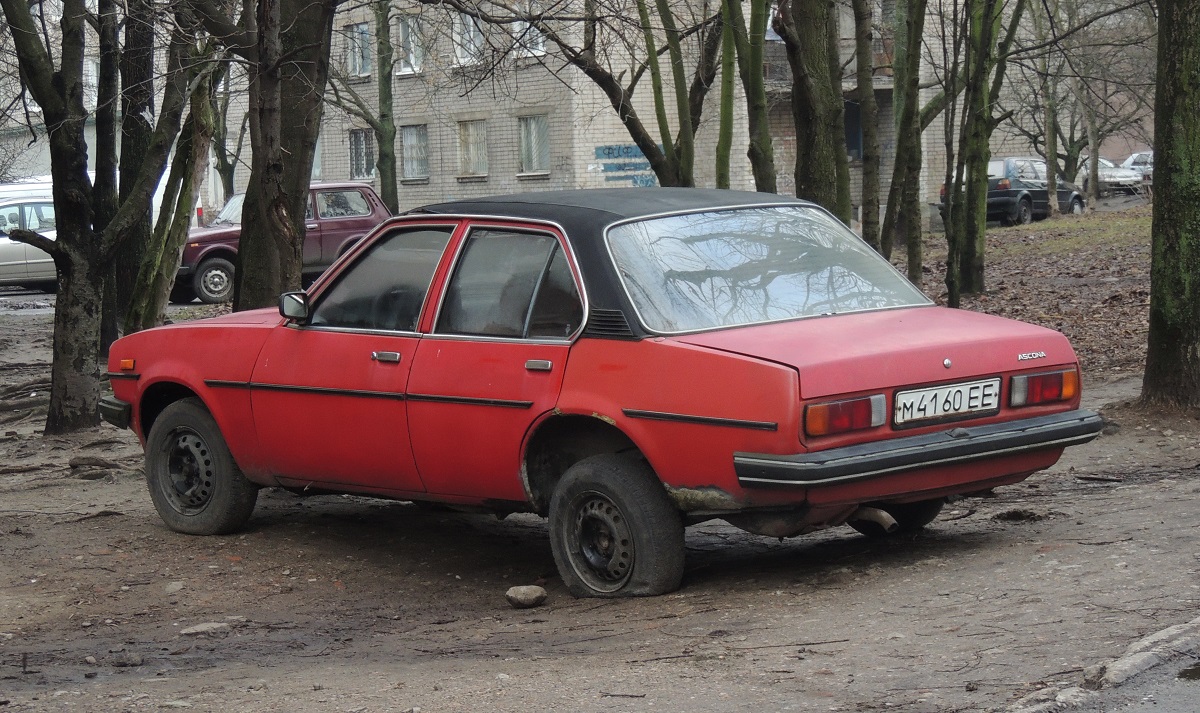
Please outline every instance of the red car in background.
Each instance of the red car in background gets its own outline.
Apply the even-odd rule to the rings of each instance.
[[[258,310],[139,332],[113,344],[109,364],[113,394],[101,402],[106,420],[135,430],[144,443],[149,494],[170,528],[195,535],[233,532],[247,523],[260,487],[362,494],[508,512],[531,511],[548,517],[552,552],[565,585],[577,596],[653,595],[673,591],[684,576],[684,526],[717,518],[754,533],[783,538],[846,523],[869,536],[917,530],[935,518],[947,498],[1018,482],[1055,463],[1066,446],[1091,441],[1103,425],[1097,414],[1080,409],[1080,371],[1069,341],[1056,331],[970,311],[938,308],[839,221],[818,206],[782,196],[713,190],[656,188],[535,193],[430,205],[388,221],[349,251],[307,291],[284,294],[278,310]]]
[[[317,183],[311,185],[307,204],[303,270],[306,276],[315,277],[358,240],[391,215],[372,187],[362,183]],[[204,303],[217,303],[232,300],[236,259],[241,232],[240,223],[245,194],[234,194],[209,226],[190,230],[172,296],[173,301],[189,302],[198,297]]]

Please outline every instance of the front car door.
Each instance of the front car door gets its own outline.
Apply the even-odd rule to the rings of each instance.
[[[50,239],[56,239],[56,222],[53,202],[48,200],[27,203],[22,205],[22,216],[24,227]],[[25,250],[27,277],[31,282],[53,282],[57,280],[57,274],[53,259],[50,254],[38,248],[27,246]]]
[[[321,229],[321,264],[328,265],[335,261],[345,249],[350,239],[362,236],[374,228],[377,222],[374,210],[368,197],[363,191],[353,188],[338,188],[315,190],[316,207]]]
[[[303,325],[289,324],[276,329],[264,346],[252,377],[252,406],[264,461],[282,484],[298,487],[333,485],[337,488],[392,495],[424,492],[408,439],[407,385],[420,339],[418,327],[433,276],[458,223],[443,221],[414,226],[402,225],[382,234],[314,296],[310,319]]]
[[[479,500],[522,502],[527,500],[520,475],[522,444],[531,426],[557,404],[571,341],[581,328],[584,308],[571,260],[562,236],[546,228],[476,225],[465,235],[432,330],[419,343],[409,382],[409,421],[417,467],[430,493]]]
[[[27,279],[26,262],[26,245],[9,238],[6,231],[20,227],[19,206],[14,205],[0,207],[0,284],[21,284]]]

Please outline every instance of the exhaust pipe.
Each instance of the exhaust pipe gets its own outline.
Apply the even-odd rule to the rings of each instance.
[[[873,507],[864,506],[857,509],[848,519],[851,520],[861,520],[875,523],[881,527],[885,533],[892,533],[899,529],[899,523],[887,511]]]

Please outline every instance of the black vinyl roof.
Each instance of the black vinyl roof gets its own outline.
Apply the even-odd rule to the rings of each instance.
[[[682,188],[614,188],[535,192],[468,199],[432,204],[410,210],[408,214],[426,214],[480,216],[556,223],[563,228],[577,259],[589,301],[589,319],[586,333],[593,337],[639,338],[650,334],[636,321],[636,315],[620,282],[603,239],[606,229],[614,223],[650,216],[763,205],[812,205],[796,198],[774,194],[714,189]]]

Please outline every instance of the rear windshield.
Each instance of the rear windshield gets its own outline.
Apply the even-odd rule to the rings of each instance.
[[[989,178],[1001,178],[1005,177],[1005,163],[1002,159],[998,161],[989,161],[988,166],[988,174]]]
[[[803,206],[769,206],[677,215],[616,225],[606,235],[620,277],[643,323],[652,331],[668,334],[831,314],[930,304],[927,298],[869,246],[821,208]]]

